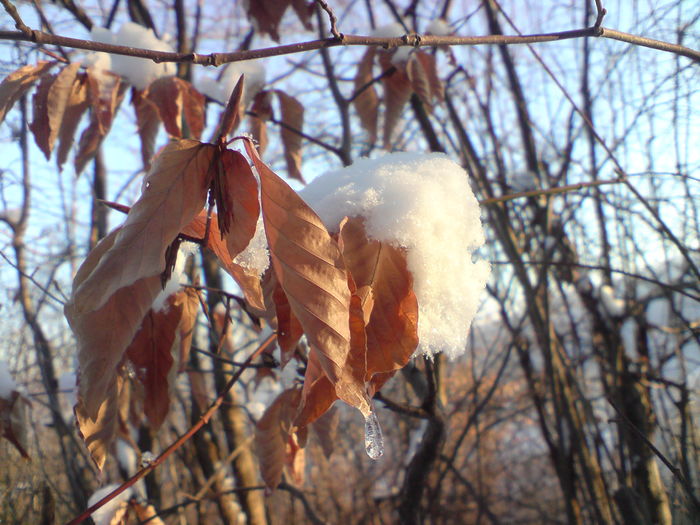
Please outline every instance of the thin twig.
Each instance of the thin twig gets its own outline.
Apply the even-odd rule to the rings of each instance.
[[[344,35],[338,31],[337,26],[337,18],[333,11],[327,3],[323,0],[316,0],[316,2],[328,15],[330,22],[331,26],[330,30],[332,35],[339,40],[343,40]]]
[[[625,179],[622,178],[618,179],[604,180],[573,184],[544,190],[534,190],[515,193],[502,196],[484,199],[478,202],[483,205],[488,205],[501,202],[505,202],[511,200],[524,197],[532,197],[557,194],[575,191],[585,188],[610,184],[624,183]]]
[[[184,434],[169,446],[165,451],[146,467],[142,469],[116,489],[90,507],[67,524],[76,525],[87,519],[90,515],[150,473],[174,452],[178,449],[206,424],[223,403],[226,395],[254,359],[276,338],[276,334],[270,334],[246,360],[241,368],[232,376],[214,401],[196,423]]]
[[[25,24],[19,14],[16,8],[12,3],[7,0],[0,0],[6,12],[8,13],[15,23],[15,27],[21,31],[21,33],[31,38],[32,40],[34,31]]]
[[[602,5],[602,0],[595,0],[595,3],[597,14],[596,20],[593,27],[598,32],[600,32],[603,20],[607,13],[607,11]]]

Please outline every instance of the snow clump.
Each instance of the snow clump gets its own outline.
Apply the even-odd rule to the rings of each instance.
[[[485,238],[480,219],[479,204],[470,188],[467,175],[461,167],[442,154],[393,153],[379,159],[363,159],[348,167],[316,178],[300,194],[318,214],[330,231],[337,231],[341,220],[346,216],[360,216],[365,218],[368,237],[407,249],[408,270],[412,273],[419,307],[419,352],[430,356],[443,350],[451,359],[464,353],[470,326],[490,272],[490,265],[485,261],[473,259],[472,252],[484,244]]]
[[[401,37],[407,33],[399,22],[378,27],[372,31],[371,36],[378,38],[390,38]],[[409,46],[402,46],[395,49],[391,59],[391,63],[396,66],[400,66],[408,61],[413,50],[413,48]]]
[[[115,73],[124,77],[135,87],[140,90],[144,89],[152,82],[158,78],[165,76],[176,75],[176,64],[168,62],[158,63],[148,59],[113,54],[107,55],[110,59],[109,64],[102,54],[98,54],[95,58],[88,57],[87,63],[96,62],[95,66],[104,69],[108,69]],[[152,30],[131,22],[125,22],[117,33],[113,33],[106,28],[94,27],[91,31],[92,40],[103,43],[133,47],[156,51],[173,52],[172,46],[156,37]]]
[[[233,262],[241,266],[245,269],[258,276],[262,276],[269,266],[270,262],[269,255],[269,251],[262,216],[260,216],[257,223],[255,233],[246,248],[233,259]]]
[[[452,29],[448,23],[443,19],[439,18],[431,21],[426,28],[425,32],[432,35],[437,36],[448,36],[452,34]]]
[[[125,507],[121,507],[131,498],[132,494],[131,488],[127,488],[126,490],[92,513],[91,517],[96,525],[110,525],[113,521],[113,519],[122,508],[125,510]],[[93,505],[109,494],[121,485],[115,483],[104,486],[93,493],[88,500],[88,507]]]
[[[203,76],[195,78],[195,87],[202,93],[212,99],[226,105],[233,91],[241,76],[245,74],[244,81],[244,108],[248,106],[256,94],[264,87],[266,80],[266,72],[260,61],[256,60],[248,60],[228,64],[223,70],[218,79],[208,76]]]

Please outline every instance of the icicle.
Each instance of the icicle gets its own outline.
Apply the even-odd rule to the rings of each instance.
[[[381,428],[378,420],[374,411],[372,411],[365,419],[365,445],[367,454],[371,459],[376,460],[384,454],[384,443]]]

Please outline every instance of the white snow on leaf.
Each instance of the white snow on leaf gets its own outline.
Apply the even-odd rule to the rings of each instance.
[[[452,358],[464,352],[470,326],[491,269],[487,262],[473,260],[472,252],[485,243],[478,203],[470,188],[467,175],[461,167],[442,154],[394,153],[379,159],[361,159],[351,166],[319,177],[302,190],[301,195],[313,208],[331,231],[336,231],[344,215],[365,217],[368,236],[406,248],[408,267],[414,278],[414,287],[419,307],[419,352],[430,355],[442,351]]]
[[[258,275],[262,275],[269,266],[270,261],[269,256],[269,251],[263,223],[262,216],[260,216],[257,223],[255,233],[253,237],[246,248],[233,259],[233,262]]]
[[[120,494],[96,511],[91,516],[96,525],[110,525],[114,517],[126,503],[132,495],[132,490],[129,488]],[[115,483],[100,488],[91,495],[88,501],[88,508],[96,503],[120,486],[119,484]]]
[[[195,87],[202,93],[224,105],[228,102],[229,98],[241,75],[245,75],[244,84],[244,98],[243,103],[245,108],[249,105],[255,95],[264,87],[266,80],[266,72],[260,60],[248,60],[228,64],[223,70],[218,79],[211,76],[204,75],[196,77],[195,82]]]
[[[161,311],[165,308],[168,297],[173,294],[179,291],[182,283],[188,283],[189,280],[185,271],[186,262],[190,254],[194,254],[198,249],[198,245],[194,243],[185,241],[180,244],[175,266],[170,277],[165,286],[153,302],[152,309],[155,311]]]
[[[111,54],[109,58],[111,63],[108,67],[104,58],[96,58],[100,66],[126,78],[133,86],[140,90],[144,89],[152,82],[158,78],[176,74],[176,64],[168,62],[158,63],[151,60],[121,55]],[[117,33],[113,33],[107,29],[94,27],[91,32],[92,39],[98,42],[159,51],[173,52],[172,46],[156,37],[152,30],[131,22],[125,22]]]
[[[447,36],[452,34],[452,29],[448,23],[443,19],[439,18],[431,21],[426,28],[424,32],[437,36]]]
[[[13,391],[17,390],[17,386],[11,374],[10,375],[9,363],[5,361],[0,360],[0,398],[10,399]]]

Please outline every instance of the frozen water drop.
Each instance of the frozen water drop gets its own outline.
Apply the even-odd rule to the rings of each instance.
[[[384,443],[381,428],[375,412],[370,412],[368,416],[365,419],[365,446],[367,454],[371,459],[375,460],[382,456],[384,452]]]

